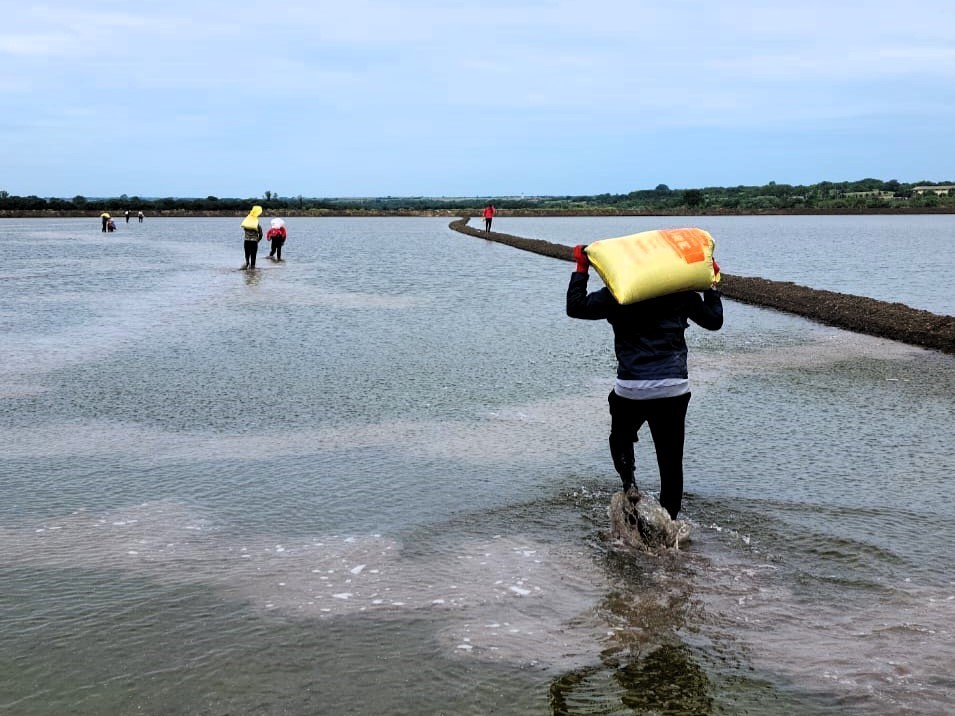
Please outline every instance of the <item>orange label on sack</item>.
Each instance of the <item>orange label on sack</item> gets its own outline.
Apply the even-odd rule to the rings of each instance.
[[[705,261],[705,250],[708,245],[706,234],[696,229],[671,229],[658,231],[661,236],[686,263],[690,264]]]

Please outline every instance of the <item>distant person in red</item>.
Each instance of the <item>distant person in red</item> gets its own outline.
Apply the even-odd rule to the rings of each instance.
[[[495,213],[495,209],[492,203],[488,203],[483,211],[483,215],[485,223],[485,231],[489,232],[491,228],[493,218]]]
[[[270,222],[271,227],[266,235],[266,240],[271,243],[269,258],[273,259],[277,261],[282,261],[281,255],[284,244],[287,238],[287,232],[284,221],[279,218],[273,218]]]

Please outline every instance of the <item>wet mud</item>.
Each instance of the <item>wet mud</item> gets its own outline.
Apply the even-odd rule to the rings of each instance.
[[[811,288],[788,282],[774,281],[761,278],[736,276],[722,273],[721,292],[725,297],[744,303],[794,314],[827,325],[850,331],[889,339],[955,355],[955,317],[942,315],[896,303],[836,292]],[[449,225],[452,230],[471,236],[501,243],[523,250],[562,260],[573,261],[572,247],[537,239],[520,237],[494,231],[488,232],[469,226],[467,218],[460,218]]]

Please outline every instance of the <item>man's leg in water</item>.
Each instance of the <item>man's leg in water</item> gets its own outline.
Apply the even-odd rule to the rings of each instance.
[[[635,475],[635,462],[634,445],[638,440],[638,432],[645,420],[640,403],[643,401],[635,401],[620,397],[612,390],[608,397],[611,420],[611,429],[609,439],[609,444],[611,455],[615,469],[621,477],[624,491],[636,486]]]
[[[660,477],[660,503],[667,511],[672,519],[676,519],[681,507],[683,492],[683,460],[685,433],[685,419],[688,405],[691,395],[687,393],[676,397],[647,401],[649,410],[647,420],[654,442]]]

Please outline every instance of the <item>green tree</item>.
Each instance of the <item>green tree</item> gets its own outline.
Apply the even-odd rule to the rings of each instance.
[[[690,208],[695,208],[703,204],[704,196],[702,191],[698,189],[691,189],[683,191],[683,201],[686,206]]]

